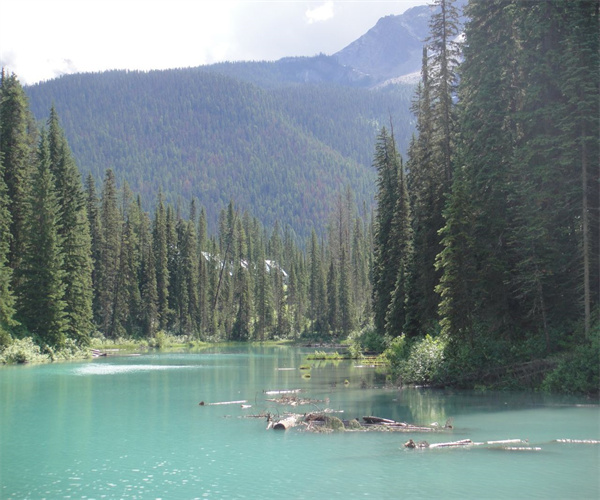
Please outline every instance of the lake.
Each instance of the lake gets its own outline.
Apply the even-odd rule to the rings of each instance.
[[[307,379],[298,368],[313,349],[270,346],[223,346],[183,353],[151,353],[138,356],[111,356],[84,362],[0,367],[0,499],[46,498],[245,499],[418,498],[488,498],[599,499],[600,444],[556,443],[556,439],[600,440],[600,407],[593,401],[528,393],[508,393],[384,388],[374,368],[356,367],[357,362],[315,363]],[[284,432],[267,430],[265,418],[248,417],[265,412],[285,412],[263,391],[302,389],[302,397],[330,401],[298,408],[303,412],[328,407],[345,419],[373,415],[421,425],[453,419],[453,431],[426,435],[396,432],[364,432],[312,433],[296,428]],[[509,439],[527,439],[531,451],[509,451],[497,446],[478,446],[465,448],[409,449],[402,445],[410,438],[431,443],[469,439],[480,442]],[[244,400],[251,408],[242,408],[242,404],[214,405],[208,403]]]

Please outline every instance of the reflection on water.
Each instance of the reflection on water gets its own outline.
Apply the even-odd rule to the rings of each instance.
[[[124,374],[139,372],[155,371],[179,369],[187,369],[196,368],[199,366],[189,365],[156,365],[142,364],[138,365],[96,364],[88,364],[73,369],[73,374],[82,376],[93,375],[107,375]]]
[[[528,393],[513,394],[385,388],[375,369],[355,366],[353,361],[311,363],[310,379],[303,378],[306,350],[282,347],[242,346],[187,353],[151,354],[135,357],[111,357],[83,363],[67,363],[41,366],[0,368],[0,498],[311,498],[532,498],[599,498],[600,490],[597,472],[600,466],[600,446],[555,442],[559,439],[600,439],[600,409],[594,402],[573,398],[553,397]],[[302,397],[323,401],[345,419],[373,415],[419,424],[444,423],[451,417],[455,428],[448,434],[358,433],[311,434],[295,430],[279,433],[267,430],[264,418],[250,417],[264,412],[281,413],[292,409],[278,406],[265,391],[302,388]],[[524,439],[542,451],[534,453],[514,453],[484,448],[408,450],[402,444],[409,439],[438,442],[468,438],[477,441]],[[198,402],[223,402],[247,400],[248,409],[239,404],[199,406]],[[322,409],[325,404],[293,408],[295,412]]]

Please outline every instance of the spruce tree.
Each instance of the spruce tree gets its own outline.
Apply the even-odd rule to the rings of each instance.
[[[153,251],[155,260],[156,272],[156,280],[158,303],[158,323],[160,329],[166,329],[169,321],[169,285],[170,281],[168,263],[168,251],[166,209],[164,203],[162,192],[159,192],[153,225]]]
[[[386,316],[396,281],[398,270],[396,263],[396,251],[392,237],[392,230],[400,177],[401,162],[392,136],[389,135],[387,130],[384,126],[377,137],[375,155],[373,164],[377,172],[377,213],[375,219],[374,254],[373,271],[373,302],[374,322],[376,330],[383,335],[386,330]]]
[[[100,256],[97,264],[98,284],[98,303],[99,325],[102,332],[108,337],[114,337],[115,315],[115,301],[118,288],[123,224],[122,214],[119,208],[116,181],[112,169],[108,169],[106,172],[101,195],[100,219],[101,227]]]
[[[20,275],[18,293],[18,317],[22,324],[44,344],[59,348],[64,346],[68,327],[65,311],[66,305],[64,298],[65,289],[62,250],[62,240],[60,236],[60,208],[56,193],[55,182],[50,167],[50,155],[47,134],[43,132],[39,143],[37,172],[33,180],[33,188],[29,203],[26,231],[25,248],[21,263],[17,271]]]
[[[85,187],[86,209],[90,231],[91,243],[91,247],[92,273],[91,277],[92,283],[92,307],[94,323],[100,325],[101,310],[100,305],[100,274],[101,262],[102,240],[102,229],[99,205],[99,200],[96,191],[95,182],[91,172],[86,178]]]
[[[65,293],[64,299],[66,303],[65,312],[68,324],[68,336],[87,346],[89,342],[89,335],[92,328],[92,300],[93,296],[92,279],[91,241],[84,194],[82,187],[80,175],[59,122],[56,110],[52,107],[48,121],[48,140],[50,156],[50,168],[55,180],[59,206],[59,233],[62,241]]]
[[[10,231],[11,235],[8,262],[9,267],[14,270],[20,267],[21,260],[25,254],[26,238],[26,230],[31,187],[31,181],[34,170],[37,131],[30,111],[26,95],[20,83],[14,74],[8,75],[2,70],[0,84],[0,152],[3,156],[4,172],[4,179],[7,189],[8,209],[11,215]],[[13,273],[13,287],[17,289],[21,273]]]
[[[11,288],[12,270],[8,264],[8,258],[10,247],[10,233],[11,215],[8,208],[9,204],[7,189],[4,179],[3,155],[0,152],[0,349],[9,339],[7,329],[15,325],[14,314],[15,314],[14,303],[14,296]]]
[[[148,338],[153,337],[158,327],[158,295],[157,288],[156,269],[150,219],[146,213],[142,213],[140,227],[140,245],[141,257],[140,276],[139,280],[140,284],[140,324],[143,335]]]

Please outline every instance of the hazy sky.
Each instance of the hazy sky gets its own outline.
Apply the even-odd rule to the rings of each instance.
[[[368,0],[342,1],[230,0],[0,0],[0,65],[17,74],[21,83],[30,84],[66,73],[120,69],[158,69],[196,66],[220,61],[259,60],[274,60],[287,56],[311,56],[319,53],[334,54],[370,29],[381,16],[400,14],[412,6],[426,4],[429,0],[404,0],[390,1]]]

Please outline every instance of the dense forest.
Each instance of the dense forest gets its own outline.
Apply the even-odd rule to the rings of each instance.
[[[396,120],[379,128],[372,153],[377,208],[374,213],[348,188],[328,203],[326,232],[313,232],[300,242],[291,229],[276,222],[267,230],[249,210],[240,210],[235,199],[221,206],[216,230],[210,232],[201,196],[187,204],[169,202],[159,189],[152,210],[145,210],[140,194],[117,182],[113,169],[106,169],[100,187],[89,174],[84,184],[54,107],[41,131],[34,120],[24,91],[15,75],[3,74],[0,89],[0,318],[2,346],[29,335],[49,350],[88,345],[94,337],[115,338],[125,336],[151,339],[165,331],[199,340],[352,339],[354,352],[369,350],[381,352],[391,378],[407,382],[462,386],[527,385],[561,391],[598,392],[599,382],[600,280],[599,61],[599,3],[594,0],[558,1],[470,0],[463,40],[459,44],[458,14],[454,0],[438,0],[423,53],[422,76],[412,102],[417,129],[404,160],[398,149]],[[210,127],[194,133],[210,134]]]
[[[350,186],[360,205],[373,203],[375,175],[370,166],[376,132],[393,115],[397,125],[397,137],[406,148],[414,131],[414,118],[409,111],[414,85],[402,85],[376,90],[327,84],[283,85],[267,88],[218,72],[221,66],[145,72],[110,71],[98,74],[69,75],[25,88],[34,116],[44,122],[51,105],[56,108],[69,143],[84,176],[89,172],[99,184],[103,181],[105,168],[112,168],[119,183],[127,182],[133,191],[140,194],[145,210],[153,210],[160,189],[166,202],[173,204],[187,204],[194,198],[200,199],[206,211],[209,230],[216,230],[220,210],[232,199],[241,210],[249,210],[267,227],[284,223],[302,240],[308,239],[313,228],[319,233],[325,228],[336,198]],[[252,74],[261,73],[262,63],[253,63]],[[236,63],[237,72],[242,71],[244,65]]]

